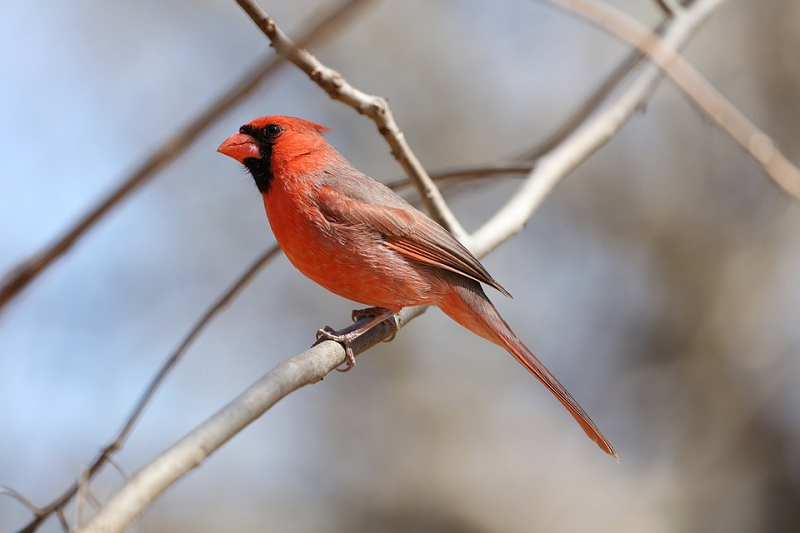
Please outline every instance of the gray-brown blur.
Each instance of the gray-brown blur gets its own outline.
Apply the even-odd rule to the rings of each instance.
[[[708,123],[667,80],[620,134],[558,187],[521,233],[484,260],[489,270],[516,298],[488,293],[511,326],[583,405],[620,454],[620,466],[596,448],[557,402],[509,356],[433,310],[363,357],[351,373],[332,376],[289,397],[163,496],[144,517],[146,531],[414,532],[647,531],[800,531],[800,205],[785,196],[728,136]],[[360,169],[385,182],[400,172],[371,122],[330,99],[291,66],[201,138],[183,157],[128,200],[0,315],[0,480],[43,506],[66,488],[114,433],[158,365],[209,303],[273,240],[257,192],[243,171],[214,151],[219,142],[248,120],[264,114],[297,115],[335,128],[328,139]],[[0,10],[0,143],[0,273],[53,238],[166,137],[269,51],[266,40],[232,1],[77,2],[7,2]],[[540,3],[524,0],[381,1],[313,53],[362,90],[386,96],[413,149],[429,169],[509,158],[544,140],[624,55],[626,48],[598,30]],[[311,284],[280,257],[205,332],[161,391],[118,460],[134,472],[279,361],[308,348],[317,327],[346,325],[353,305]],[[778,144],[790,160],[800,165],[800,4],[795,0],[734,0],[717,12],[686,48],[687,59]],[[454,209],[469,230],[478,227],[518,186],[514,178],[447,190]],[[291,35],[318,5],[317,1],[261,2]],[[0,498],[0,531],[15,531],[31,517],[10,498]],[[613,3],[654,27],[660,17],[656,2],[621,0]],[[101,500],[121,482],[109,467],[92,486]],[[61,531],[52,519],[41,531]]]

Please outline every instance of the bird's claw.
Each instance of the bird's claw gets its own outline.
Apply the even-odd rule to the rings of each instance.
[[[351,345],[354,338],[347,333],[341,334],[329,326],[324,327],[316,332],[317,344],[326,340],[331,340],[339,343],[344,347],[346,355],[346,368],[341,368],[337,367],[336,370],[342,372],[346,372],[352,369],[356,363],[354,354]]]
[[[393,339],[398,329],[397,323],[392,315],[395,311],[378,307],[365,308],[367,309],[354,310],[351,315],[355,322],[371,316],[372,320],[352,330],[343,333],[335,330],[328,325],[323,328],[318,330],[316,336],[316,345],[328,339],[338,343],[344,347],[346,355],[346,368],[337,368],[338,371],[345,372],[351,370],[355,365],[355,356],[351,346],[353,342],[366,331],[370,329],[380,322],[384,322],[391,328],[392,332],[391,336],[383,342],[387,342]]]

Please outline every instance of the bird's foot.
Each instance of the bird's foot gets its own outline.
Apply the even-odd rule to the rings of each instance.
[[[338,371],[345,372],[351,370],[355,364],[355,357],[352,347],[352,343],[364,333],[379,323],[384,322],[392,329],[392,335],[385,342],[393,339],[398,329],[397,324],[393,316],[397,311],[379,307],[372,307],[367,309],[355,310],[352,313],[352,317],[355,322],[371,316],[371,320],[349,331],[344,330],[340,331],[335,330],[329,326],[319,329],[316,336],[317,340],[315,345],[326,340],[331,340],[339,343],[345,348],[346,362],[346,367],[342,369],[337,368]]]
[[[330,326],[326,326],[318,330],[316,336],[317,340],[317,344],[326,340],[331,340],[339,343],[344,347],[346,356],[346,368],[336,368],[341,372],[346,372],[352,369],[356,363],[354,353],[351,346],[353,341],[362,333],[356,330],[345,333],[341,333],[334,330]]]

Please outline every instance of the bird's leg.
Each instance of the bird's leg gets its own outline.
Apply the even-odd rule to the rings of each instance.
[[[368,317],[376,317],[388,310],[381,307],[370,307],[363,309],[356,309],[352,311],[351,316],[353,322],[357,322],[362,319]],[[391,317],[381,322],[388,324],[387,325],[391,330],[391,336],[381,342],[389,342],[394,339],[398,330],[397,324],[393,316],[397,312],[393,312]]]
[[[355,357],[351,346],[352,342],[364,333],[376,325],[382,322],[387,322],[393,330],[393,337],[397,330],[397,326],[392,317],[398,311],[394,310],[376,307],[360,310],[354,310],[352,316],[355,321],[369,316],[374,317],[364,324],[350,331],[338,332],[327,326],[317,331],[317,343],[327,340],[332,340],[343,345],[347,358],[345,369],[336,369],[340,371],[349,371],[355,364]]]

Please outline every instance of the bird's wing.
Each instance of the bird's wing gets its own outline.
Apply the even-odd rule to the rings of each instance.
[[[363,225],[381,234],[386,245],[408,259],[427,265],[448,270],[491,286],[505,295],[511,296],[499,283],[495,281],[482,264],[456,239],[442,227],[414,208],[395,193],[380,183],[365,177],[342,187],[343,180],[329,181],[319,189],[320,208],[327,219],[334,223],[349,225]]]

